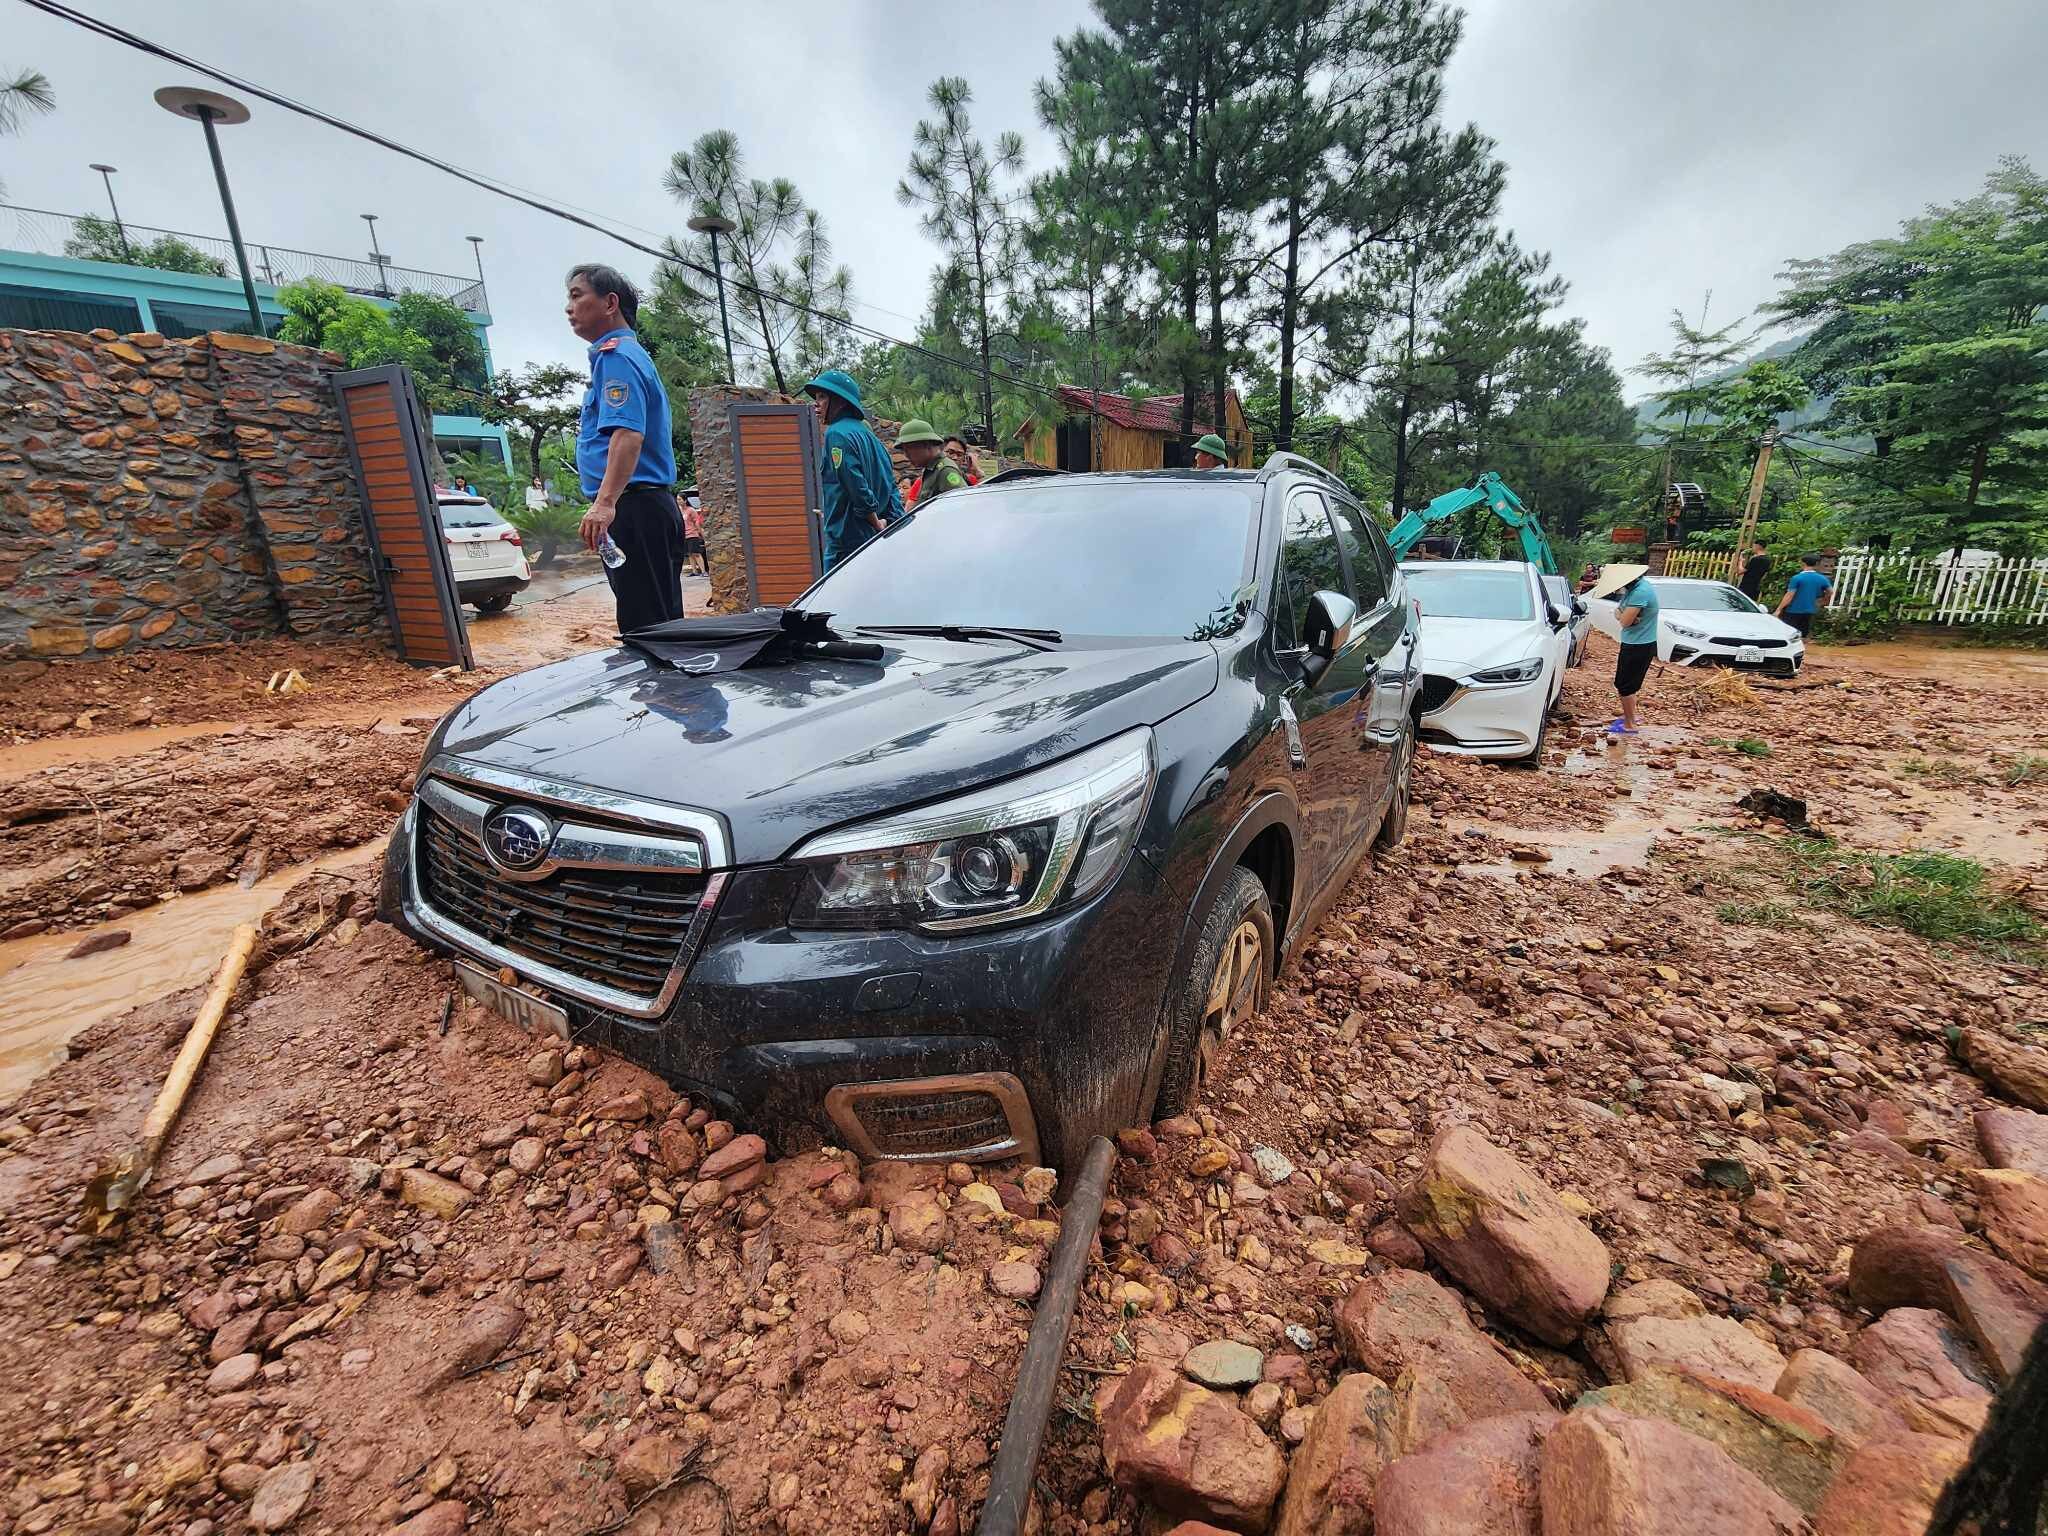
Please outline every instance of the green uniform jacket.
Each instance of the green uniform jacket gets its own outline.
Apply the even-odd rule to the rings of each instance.
[[[822,467],[822,496],[824,561],[827,569],[849,557],[874,535],[873,516],[892,523],[904,515],[900,494],[896,487],[889,450],[863,419],[845,415],[828,426],[824,435],[825,461]]]
[[[942,452],[923,472],[918,482],[915,503],[920,508],[937,495],[952,489],[965,487],[967,483],[964,473]]]

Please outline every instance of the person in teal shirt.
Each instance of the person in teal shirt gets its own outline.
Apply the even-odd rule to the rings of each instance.
[[[857,383],[841,369],[823,371],[803,387],[817,406],[825,427],[825,454],[822,469],[823,554],[826,571],[853,555],[876,533],[905,515],[889,449],[866,422]]]
[[[1606,566],[1589,594],[1593,598],[1612,597],[1620,642],[1614,683],[1622,712],[1607,728],[1611,736],[1637,735],[1636,701],[1652,664],[1658,657],[1659,599],[1644,565],[1619,563]]]
[[[1777,616],[1803,635],[1809,635],[1812,621],[1833,584],[1830,578],[1818,570],[1819,555],[1803,555],[1802,569],[1788,581],[1786,591],[1777,609]]]

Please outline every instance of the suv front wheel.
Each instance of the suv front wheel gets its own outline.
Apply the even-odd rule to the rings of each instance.
[[[1190,1112],[1200,1100],[1225,1041],[1267,1005],[1275,956],[1275,931],[1271,905],[1264,887],[1250,870],[1238,865],[1228,874],[1195,944],[1186,969],[1176,981],[1169,1006],[1169,1053],[1155,1109],[1155,1119]]]

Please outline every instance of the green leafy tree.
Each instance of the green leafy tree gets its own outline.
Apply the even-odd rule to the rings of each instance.
[[[63,255],[73,259],[102,261],[196,275],[227,276],[226,264],[175,236],[166,234],[146,243],[135,242],[113,219],[84,214],[74,221],[72,233],[66,238]]]
[[[992,150],[975,132],[971,120],[972,89],[962,77],[941,77],[933,82],[926,97],[933,116],[917,123],[906,175],[897,182],[896,197],[903,206],[922,208],[922,227],[946,253],[948,265],[960,273],[971,298],[975,341],[982,375],[981,420],[991,442],[995,437],[994,404],[990,386],[992,314],[1014,286],[1022,250],[1016,213],[1023,194],[1015,185],[1023,166],[1023,141],[1014,131],[998,134]]]
[[[1279,194],[1264,209],[1271,240],[1255,261],[1259,318],[1273,331],[1278,359],[1277,445],[1291,447],[1299,360],[1318,353],[1332,330],[1373,328],[1382,306],[1355,302],[1363,290],[1348,283],[1375,249],[1395,242],[1426,213],[1431,222],[1484,227],[1498,199],[1503,174],[1486,139],[1470,126],[1453,135],[1440,123],[1442,77],[1463,28],[1460,12],[1415,0],[1272,0],[1264,27],[1263,177]]]
[[[286,312],[278,332],[279,340],[338,352],[353,369],[400,362],[412,370],[422,400],[430,411],[453,414],[476,414],[488,399],[481,386],[484,353],[465,314],[446,299],[424,294],[403,294],[391,310],[314,278],[280,288],[277,299]]]
[[[1634,371],[1662,385],[1651,396],[1656,412],[1645,425],[1645,434],[1664,449],[1650,500],[1652,506],[1661,506],[1680,457],[1688,461],[1677,466],[1691,476],[1696,468],[1689,459],[1695,426],[1709,429],[1722,386],[1716,379],[1738,363],[1750,349],[1755,336],[1740,319],[1716,330],[1706,329],[1704,305],[1700,322],[1694,325],[1676,308],[1671,313],[1674,342],[1668,353],[1650,353]]]
[[[10,77],[0,77],[0,137],[18,132],[29,116],[54,111],[56,103],[55,93],[47,77],[34,69],[22,69]],[[6,188],[4,182],[0,182],[0,197],[6,197]]]
[[[580,422],[580,401],[576,394],[587,375],[569,365],[532,363],[519,372],[501,371],[493,380],[480,413],[484,420],[510,427],[525,435],[530,476],[543,476],[542,448],[550,437],[574,430]]]

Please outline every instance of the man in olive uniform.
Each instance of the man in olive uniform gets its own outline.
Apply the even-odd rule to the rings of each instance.
[[[1228,449],[1222,438],[1214,432],[1201,436],[1194,445],[1193,466],[1198,470],[1212,470],[1225,464],[1228,457]]]
[[[857,383],[843,371],[830,368],[803,386],[813,401],[824,424],[825,461],[822,467],[823,560],[827,571],[855,553],[874,534],[905,515],[889,451],[865,420]]]
[[[967,485],[965,475],[944,451],[945,438],[922,418],[912,418],[904,423],[897,436],[896,445],[919,473],[906,499],[908,506],[919,507],[946,491]]]

